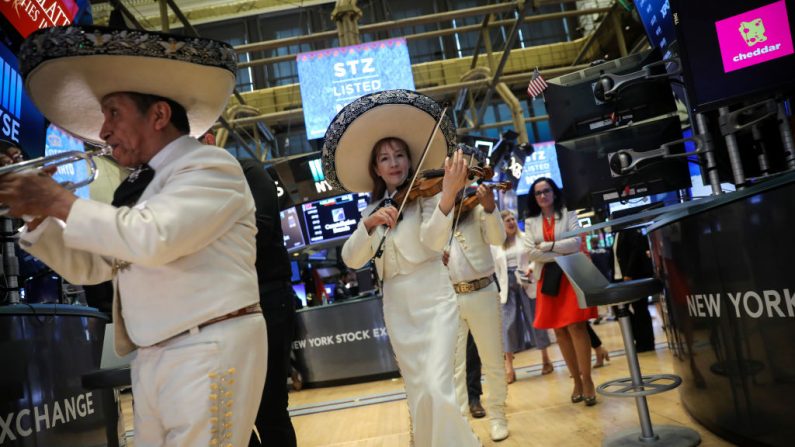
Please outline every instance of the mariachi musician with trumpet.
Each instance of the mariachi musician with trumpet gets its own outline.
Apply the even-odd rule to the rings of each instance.
[[[459,322],[458,306],[447,271],[442,262],[442,252],[451,232],[456,194],[467,184],[467,167],[460,152],[453,152],[455,135],[452,124],[440,106],[429,97],[408,90],[390,90],[361,97],[342,109],[332,122],[326,134],[322,155],[325,176],[332,185],[353,192],[371,192],[371,204],[363,210],[361,222],[342,248],[342,258],[349,267],[360,268],[373,258],[382,283],[384,317],[391,343],[404,381],[411,422],[412,445],[425,447],[476,446],[480,443],[462,414],[456,401],[453,376],[453,361]],[[417,193],[417,173],[427,168],[437,168],[444,166],[438,194],[427,196]]]
[[[138,351],[131,363],[132,388],[135,400],[135,445],[248,445],[266,375],[266,330],[257,290],[254,201],[239,163],[226,151],[200,143],[196,138],[212,126],[224,108],[235,84],[236,56],[232,48],[223,42],[150,32],[74,26],[48,28],[32,33],[20,50],[21,70],[27,91],[37,108],[54,124],[84,140],[105,143],[118,163],[134,170],[115,193],[113,205],[79,198],[45,173],[10,173],[0,176],[0,202],[7,206],[12,216],[36,216],[20,234],[20,245],[73,284],[93,284],[112,279],[115,287],[113,308],[117,354]]]

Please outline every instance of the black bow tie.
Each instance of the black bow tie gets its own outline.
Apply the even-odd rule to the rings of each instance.
[[[154,176],[155,172],[152,168],[145,164],[140,166],[129,175],[118,187],[115,191],[112,205],[117,207],[124,206],[131,206],[136,203]]]

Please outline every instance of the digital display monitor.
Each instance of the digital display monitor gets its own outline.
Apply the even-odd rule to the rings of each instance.
[[[300,281],[300,270],[299,265],[297,261],[290,261],[291,269],[291,282],[296,282]]]
[[[559,142],[556,145],[559,166],[564,183],[563,196],[567,208],[571,210],[586,208],[600,208],[605,204],[625,201],[636,198],[690,187],[690,174],[685,158],[659,159],[642,166],[636,171],[626,175],[614,176],[611,171],[608,160],[608,154],[624,149],[630,149],[641,152],[657,149],[663,144],[681,139],[682,135],[680,122],[678,116],[674,114],[611,130],[587,137]],[[671,153],[684,153],[684,145],[672,146]]]
[[[795,0],[762,1],[758,0],[671,0],[671,8],[676,18],[675,22],[679,51],[683,61],[683,72],[691,108],[698,113],[745,100],[758,99],[775,92],[787,92],[795,86],[795,55],[792,36]]]
[[[305,241],[298,215],[295,207],[291,207],[284,210],[280,211],[280,217],[285,247],[289,253],[305,246]]]
[[[10,142],[22,149],[28,159],[41,157],[44,151],[45,129],[44,118],[34,105],[24,90],[23,81],[19,73],[17,58],[8,48],[0,43],[0,139]]]
[[[361,96],[375,92],[394,89],[405,89],[414,90],[414,79],[406,41],[402,38],[364,43],[357,45],[297,54],[297,64],[304,117],[308,139],[323,138],[327,128],[336,114],[346,105]]]
[[[563,188],[563,184],[557,159],[557,154],[555,148],[555,142],[543,142],[533,144],[533,153],[525,158],[521,176],[517,185],[516,192],[517,195],[524,195],[529,193],[530,187],[535,180],[542,177],[550,178],[556,183],[558,187]]]
[[[646,31],[647,37],[652,47],[659,49],[664,59],[669,59],[672,55],[670,47],[676,40],[676,35],[669,0],[636,0],[635,4],[642,23]]]
[[[293,284],[292,287],[294,292],[299,299],[302,303],[303,307],[307,307],[306,289],[304,283],[300,283],[296,284]]]
[[[362,210],[368,205],[369,193],[351,193],[316,201],[305,203],[300,206],[303,214],[308,244],[315,244],[347,237],[354,231],[360,219]]]
[[[45,156],[53,156],[64,152],[75,151],[85,152],[85,145],[83,141],[67,133],[53,124],[49,124],[47,128],[45,142]],[[75,183],[82,181],[88,178],[88,165],[84,162],[76,162],[59,166],[53,178],[60,183],[68,182]],[[73,191],[77,196],[86,199],[90,199],[89,186],[87,185]]]
[[[604,74],[624,75],[642,70],[645,66],[661,60],[659,50],[653,50],[624,57],[571,73],[548,81],[548,87],[544,93],[553,140],[560,141],[591,135],[672,112],[677,110],[669,80],[665,78],[635,82],[624,87],[611,101],[601,101],[595,97],[594,90],[600,77]],[[664,74],[665,68],[661,66],[653,70],[651,74]]]

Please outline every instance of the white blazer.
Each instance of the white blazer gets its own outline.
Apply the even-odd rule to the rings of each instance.
[[[500,245],[498,246],[492,246],[492,254],[494,258],[495,267],[495,271],[500,289],[500,300],[502,304],[507,303],[509,280],[508,282],[507,254],[506,250]],[[520,275],[525,273],[530,269],[536,270],[535,263],[529,261],[529,254],[526,250],[522,250],[515,273],[517,283],[521,284],[529,298],[535,298],[536,294],[536,280],[529,278],[530,281],[522,281]],[[518,231],[516,237],[515,244],[523,244],[524,232]]]
[[[116,349],[120,356],[139,346],[150,346],[210,320],[259,301],[255,260],[256,256],[254,202],[239,163],[226,150],[203,145],[193,138],[185,136],[172,142],[160,151],[154,177],[134,207],[116,207],[96,201],[77,199],[65,223],[49,217],[36,231],[22,235],[24,249],[39,258],[70,282],[76,284],[95,284],[113,278],[112,263],[115,258],[131,264],[118,272],[114,305],[114,321],[117,329]]]
[[[528,254],[529,260],[536,263],[537,268],[534,269],[533,276],[537,282],[540,278],[543,264],[554,260],[557,256],[569,254],[579,251],[580,247],[580,238],[574,237],[560,240],[556,239],[553,246],[553,242],[544,241],[543,230],[543,218],[541,215],[525,219],[525,235],[522,241]],[[573,231],[580,227],[575,213],[562,208],[562,218],[555,218],[555,233],[556,237],[564,232]]]

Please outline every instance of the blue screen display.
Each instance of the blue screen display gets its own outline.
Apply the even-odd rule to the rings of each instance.
[[[305,123],[309,139],[322,138],[335,115],[346,105],[361,96],[375,92],[394,89],[414,89],[413,73],[405,39],[399,38],[350,46],[297,54],[297,63]]]
[[[50,124],[47,128],[45,143],[45,156],[50,156],[59,154],[64,152],[75,151],[84,152],[85,146],[83,142],[54,125]],[[88,167],[86,163],[81,161],[81,162],[66,164],[59,166],[53,178],[60,183],[69,182],[75,183],[88,178]],[[73,191],[77,196],[85,199],[89,199],[89,186],[87,185]]]
[[[550,141],[532,144],[534,151],[531,155],[526,157],[516,191],[516,195],[524,195],[529,193],[529,188],[535,180],[541,177],[551,178],[556,183],[559,188],[563,188],[562,180],[557,158],[557,153],[555,147],[555,143]]]
[[[22,149],[28,159],[39,157],[43,155],[45,130],[44,125],[44,118],[32,103],[24,89],[22,79],[18,71],[18,64],[17,59],[11,51],[0,43],[0,139],[10,142]]]
[[[668,49],[671,43],[676,40],[676,36],[669,0],[636,0],[636,7],[652,47],[659,48],[665,59],[669,58],[669,54]]]
[[[314,244],[347,237],[355,230],[361,217],[361,211],[367,206],[369,199],[369,193],[352,193],[306,203],[301,205],[305,223],[308,243]]]
[[[307,303],[305,284],[303,283],[299,283],[297,284],[293,284],[292,286],[295,293],[302,303],[303,306],[306,307]]]

